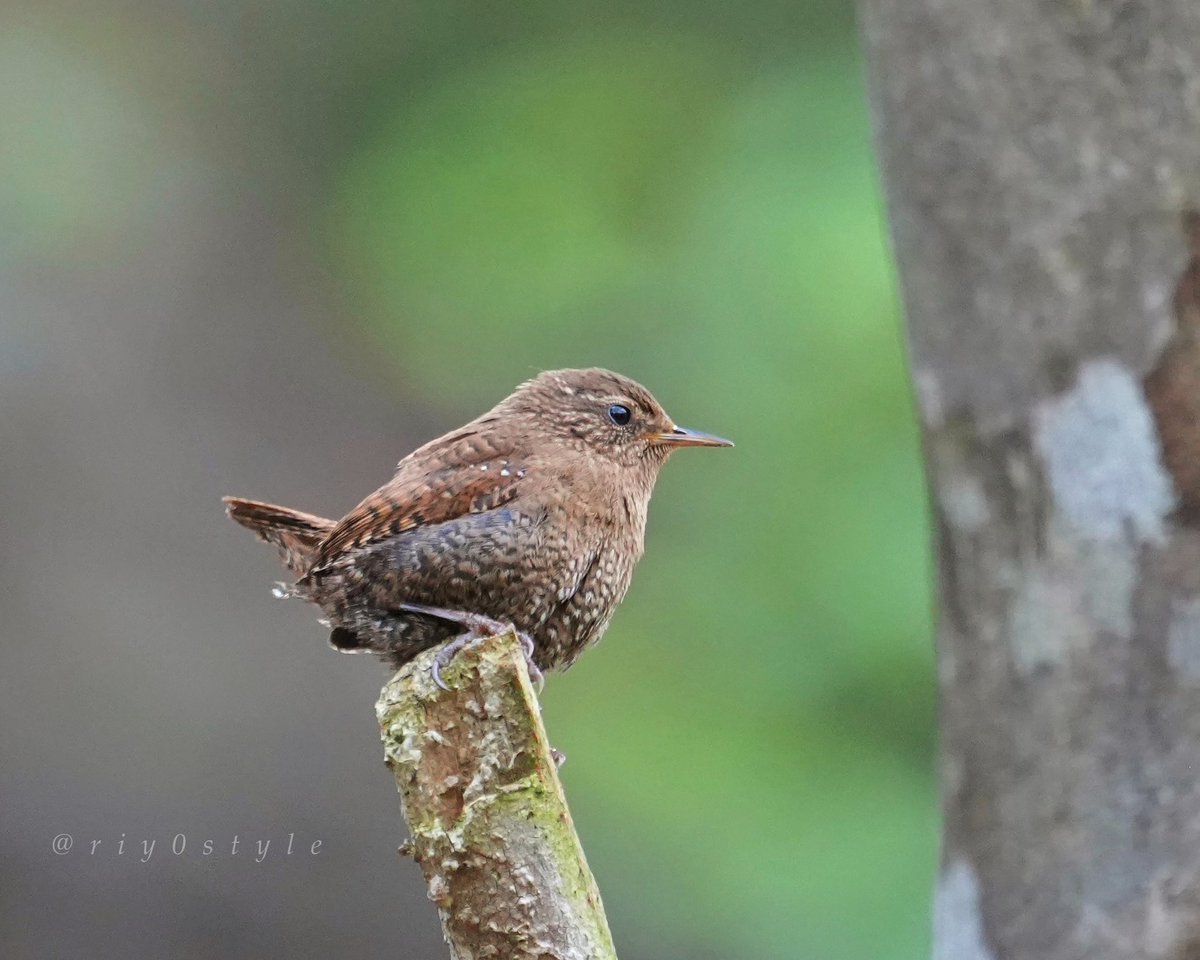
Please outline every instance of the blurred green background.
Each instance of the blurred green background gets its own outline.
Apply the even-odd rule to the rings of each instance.
[[[571,758],[563,777],[623,958],[924,958],[937,831],[927,529],[918,447],[849,2],[369,3],[364,0],[13,2],[0,13],[0,441],[20,451],[0,484],[9,634],[4,657],[4,858],[23,890],[3,897],[5,957],[36,956],[124,933],[122,956],[327,955],[333,943],[364,956],[441,955],[414,868],[394,860],[396,822],[368,716],[379,665],[333,657],[307,611],[272,606],[263,589],[276,575],[268,552],[222,524],[216,497],[235,492],[338,514],[379,483],[406,450],[484,409],[540,368],[606,365],[645,382],[680,423],[735,438],[736,451],[675,456],[654,497],[646,558],[604,644],[545,689],[550,734]],[[299,816],[325,841],[331,859],[316,867],[255,876],[183,863],[138,870],[55,859],[44,848],[57,825],[83,820],[99,836],[127,829],[286,829]],[[81,746],[49,700],[86,697],[92,742]],[[279,715],[295,701],[310,703],[311,730]],[[33,904],[67,899],[90,906],[62,915]],[[298,762],[277,761],[291,731]]]

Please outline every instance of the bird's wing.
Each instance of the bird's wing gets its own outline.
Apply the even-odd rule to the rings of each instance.
[[[516,498],[524,485],[526,467],[510,448],[478,431],[466,430],[427,444],[400,462],[395,477],[362,501],[335,526],[320,546],[312,570],[318,571],[343,554],[400,532],[498,508]]]

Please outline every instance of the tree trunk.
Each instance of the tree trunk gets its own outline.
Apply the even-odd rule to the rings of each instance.
[[[907,316],[912,368],[932,490],[938,565],[943,854],[935,898],[935,957],[945,960],[1200,959],[1200,452],[1200,269],[1194,259],[1200,239],[1190,208],[1200,204],[1200,4],[1195,0],[861,0],[879,150]]]

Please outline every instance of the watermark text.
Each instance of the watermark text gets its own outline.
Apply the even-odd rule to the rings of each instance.
[[[244,837],[235,833],[231,838],[192,837],[182,831],[168,837],[130,837],[124,832],[120,836],[78,839],[70,833],[63,832],[53,837],[50,842],[51,852],[58,856],[125,858],[148,864],[157,857],[212,859],[236,858],[261,863],[269,858],[280,859],[285,858],[302,859],[320,856],[323,840],[299,837],[294,832],[276,837]]]

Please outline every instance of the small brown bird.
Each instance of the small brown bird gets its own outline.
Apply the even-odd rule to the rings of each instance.
[[[399,462],[394,477],[337,522],[282,507],[226,497],[229,516],[278,548],[285,565],[299,580],[281,592],[317,603],[329,621],[332,646],[346,652],[372,651],[398,667],[419,653],[457,635],[494,631],[498,621],[517,628],[537,669],[565,669],[604,632],[642,554],[648,504],[659,471],[672,451],[683,446],[732,447],[728,440],[677,427],[651,394],[636,382],[602,368],[543,372],[472,422],[422,446]]]

